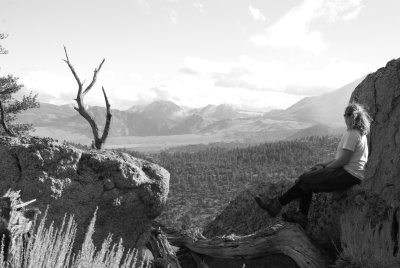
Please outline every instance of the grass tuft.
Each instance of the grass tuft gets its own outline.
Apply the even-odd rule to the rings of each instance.
[[[37,227],[28,241],[21,238],[14,241],[7,261],[3,261],[4,249],[0,250],[0,268],[12,268],[16,267],[21,268],[99,268],[126,268],[131,267],[150,268],[149,260],[143,260],[138,263],[138,251],[134,249],[125,250],[122,244],[122,239],[116,244],[112,242],[112,235],[109,235],[104,241],[100,250],[97,250],[93,244],[92,237],[95,231],[96,211],[90,223],[87,231],[80,251],[75,254],[72,251],[77,229],[77,225],[72,215],[66,220],[65,216],[60,228],[55,228],[53,222],[46,228],[47,211]]]
[[[394,243],[391,234],[391,226],[392,220],[390,215],[389,219],[373,227],[369,221],[365,222],[366,216],[366,211],[353,211],[346,212],[341,218],[341,242],[342,250],[334,267],[339,268],[374,268],[378,267],[382,268],[389,267],[400,267],[400,259],[398,256],[394,256]]]

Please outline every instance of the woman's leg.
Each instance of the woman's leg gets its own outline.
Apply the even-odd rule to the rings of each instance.
[[[299,205],[299,209],[303,214],[307,215],[311,203],[312,197],[312,192],[310,191],[307,192],[303,190],[300,186],[300,181],[297,183],[287,191],[281,196],[277,200],[284,206],[295,200],[299,198],[300,200]]]
[[[361,181],[350,174],[342,168],[324,168],[302,174],[296,184],[292,187],[280,197],[278,199],[280,203],[284,206],[296,199],[300,197],[300,211],[307,216],[312,198],[312,192],[329,192],[346,189],[356,184],[359,184]]]
[[[299,182],[296,183],[296,184],[286,191],[283,195],[278,198],[279,202],[284,206],[306,194],[306,193],[300,186]]]
[[[319,192],[331,192],[346,189],[354,185],[361,183],[361,180],[353,176],[346,171],[342,166],[338,168],[328,168],[320,169],[314,172],[305,173],[300,176],[298,181],[299,187],[307,193],[312,192],[318,193]]]
[[[334,169],[330,168],[324,168],[302,174],[296,184],[278,198],[272,199],[265,203],[262,201],[260,197],[254,197],[259,206],[268,211],[268,212],[273,218],[281,211],[282,206],[286,205],[296,199],[300,197],[300,205],[299,209],[300,211],[299,215],[285,216],[286,220],[300,223],[304,227],[307,223],[307,215],[311,204],[313,192],[329,192],[346,189],[361,182],[360,180],[350,174],[342,168],[338,168]]]
[[[308,212],[311,204],[312,198],[312,192],[308,192],[310,193],[306,193],[300,197],[299,206],[299,211],[305,215],[308,215]]]

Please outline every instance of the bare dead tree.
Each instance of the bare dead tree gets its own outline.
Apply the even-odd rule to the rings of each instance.
[[[78,91],[77,96],[75,100],[79,106],[73,108],[80,113],[79,114],[86,119],[91,126],[94,138],[94,143],[93,141],[92,146],[96,149],[101,149],[107,138],[109,131],[112,115],[110,110],[110,106],[104,87],[102,87],[103,94],[105,99],[107,113],[106,118],[105,126],[101,138],[99,135],[99,129],[94,119],[88,112],[86,109],[83,101],[86,94],[88,93],[95,83],[97,79],[97,75],[105,61],[105,59],[100,63],[99,67],[94,70],[94,72],[91,83],[83,90],[83,84],[79,78],[74,68],[70,62],[68,56],[66,47],[64,46],[65,55],[66,57],[65,61],[70,69],[78,85]]]

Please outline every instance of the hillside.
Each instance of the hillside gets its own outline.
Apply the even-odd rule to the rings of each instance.
[[[287,140],[301,139],[304,138],[311,136],[318,136],[335,135],[339,135],[345,132],[346,128],[344,123],[342,127],[332,127],[328,125],[320,123],[313,125],[310,127],[302,129],[295,133],[295,134],[288,137]]]
[[[288,108],[284,110],[276,110],[269,112],[264,115],[265,118],[270,118],[278,120],[292,120],[304,122],[319,123],[328,124],[334,126],[339,125],[343,125],[343,111],[348,102],[353,91],[363,78],[360,78],[336,90],[319,96],[311,97],[306,97]]]

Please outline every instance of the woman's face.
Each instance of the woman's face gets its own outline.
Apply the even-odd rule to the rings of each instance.
[[[348,126],[348,129],[351,123],[351,115],[347,114],[344,114],[344,117],[347,128]]]

